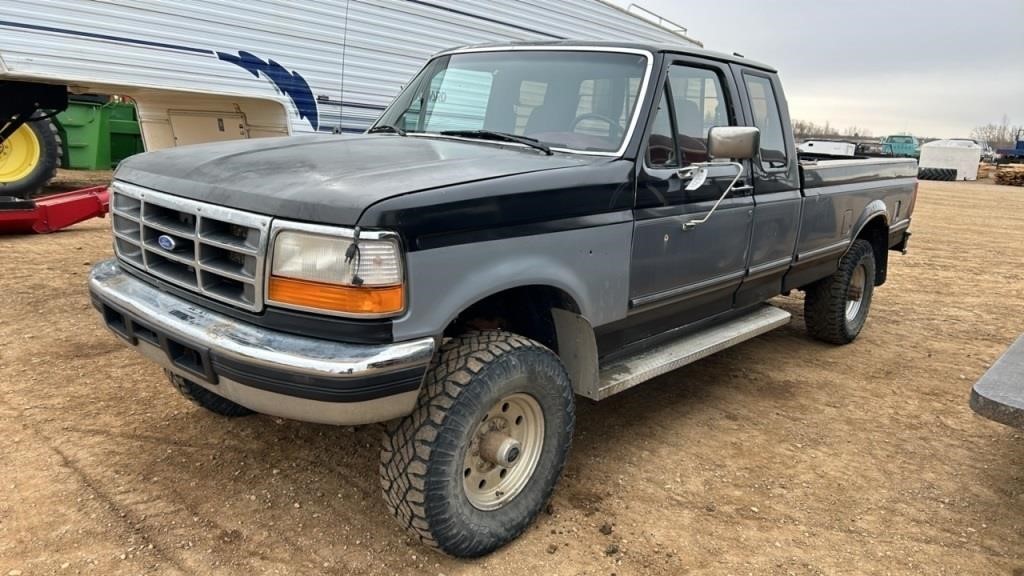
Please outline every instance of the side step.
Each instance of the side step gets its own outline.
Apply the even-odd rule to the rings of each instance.
[[[784,325],[792,318],[790,313],[770,305],[765,304],[746,314],[696,333],[689,334],[676,340],[665,343],[629,358],[622,359],[601,368],[598,388],[595,400],[599,400],[676,369]]]

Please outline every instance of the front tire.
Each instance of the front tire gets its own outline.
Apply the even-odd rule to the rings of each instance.
[[[832,276],[818,281],[806,288],[804,313],[807,330],[812,337],[829,343],[842,345],[852,342],[859,334],[865,323],[872,299],[875,275],[874,251],[870,242],[859,238],[841,259],[838,269]]]
[[[565,466],[575,420],[574,399],[569,377],[557,356],[541,344],[513,333],[493,330],[468,333],[445,342],[420,392],[419,404],[413,414],[389,424],[385,432],[379,471],[386,507],[422,543],[459,557],[483,556],[521,535],[548,500]]]
[[[218,415],[231,418],[252,415],[253,411],[232,401],[220,396],[189,380],[165,370],[165,372],[171,383],[180,394],[194,404]]]

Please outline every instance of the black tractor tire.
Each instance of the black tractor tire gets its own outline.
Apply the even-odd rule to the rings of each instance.
[[[957,178],[957,169],[933,168],[919,168],[918,179],[920,180],[943,181],[955,181]]]
[[[218,395],[195,383],[178,375],[165,371],[171,383],[179,393],[194,404],[218,415],[231,418],[252,415],[253,411],[230,400]]]
[[[867,240],[857,239],[841,259],[837,271],[829,277],[818,281],[806,287],[804,310],[805,322],[809,335],[821,341],[839,345],[850,343],[858,336],[864,325],[870,308],[875,278],[875,263],[873,246]],[[850,304],[855,301],[859,304],[851,308]],[[859,296],[859,301],[850,299]],[[861,285],[856,285],[858,277]]]
[[[30,198],[38,193],[56,174],[57,170],[61,165],[63,153],[63,148],[58,130],[55,124],[49,118],[39,118],[30,121],[25,124],[38,141],[40,148],[40,155],[38,163],[32,171],[24,177],[12,182],[0,182],[0,196],[11,196],[21,198]],[[40,116],[39,111],[34,116]]]
[[[458,557],[477,557],[491,552],[521,535],[549,499],[565,465],[575,422],[574,398],[569,377],[558,357],[542,344],[511,332],[491,330],[470,332],[445,342],[426,378],[415,410],[410,416],[389,423],[385,431],[381,453],[380,478],[386,505],[403,527],[424,544]],[[501,413],[508,409],[508,400],[516,397],[533,399],[540,411],[543,432],[534,426],[535,438],[542,438],[542,444],[524,442],[522,458],[507,469],[496,467],[502,473],[494,488],[501,488],[507,473],[514,478],[516,463],[536,462],[520,473],[523,482],[517,492],[495,492],[495,509],[472,502],[470,485],[477,485],[471,460],[483,457],[484,437],[491,431],[513,426],[511,421],[503,421]],[[527,443],[537,448],[529,461]],[[515,416],[516,427],[522,418]],[[481,498],[475,490],[472,498]],[[511,498],[499,504],[499,498]]]

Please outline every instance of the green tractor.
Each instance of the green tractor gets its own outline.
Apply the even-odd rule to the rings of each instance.
[[[58,168],[89,170],[110,170],[121,160],[144,150],[135,107],[116,97],[93,95],[67,95],[49,91],[26,102],[13,114],[3,114],[8,123],[0,126],[0,197],[29,198],[38,194],[55,175]]]

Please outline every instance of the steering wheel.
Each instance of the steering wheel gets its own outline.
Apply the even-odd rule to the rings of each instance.
[[[595,119],[607,123],[609,126],[609,138],[615,138],[618,136],[619,128],[618,122],[606,116],[595,113],[587,113],[576,117],[573,122],[570,128],[573,133],[581,121],[591,119]]]

